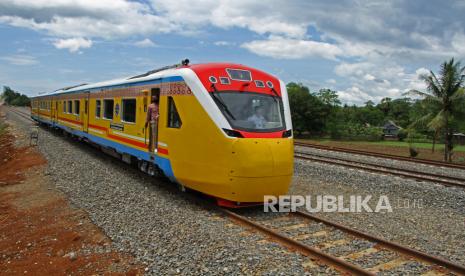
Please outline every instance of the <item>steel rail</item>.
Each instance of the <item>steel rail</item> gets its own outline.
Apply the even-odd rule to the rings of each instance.
[[[411,248],[406,247],[401,245],[360,231],[355,229],[350,228],[341,224],[330,221],[310,214],[305,212],[297,211],[292,214],[311,220],[323,223],[330,226],[340,229],[354,236],[365,239],[370,241],[375,242],[381,246],[398,252],[412,257],[418,260],[424,261],[431,264],[439,265],[452,271],[461,274],[465,274],[465,266],[459,264],[453,263],[447,260],[431,255],[422,252]]]
[[[350,160],[342,158],[329,156],[325,156],[317,154],[305,152],[296,151],[295,154],[310,156],[315,156],[319,158],[324,158],[346,162],[354,163],[366,166],[370,166],[380,168],[399,171],[411,174],[418,174],[432,177],[445,179],[465,183],[465,178],[443,175],[425,172],[422,172],[408,169],[389,166],[376,164],[376,165],[365,162]]]
[[[375,274],[341,259],[337,258],[326,253],[316,248],[307,245],[292,239],[271,229],[257,223],[245,217],[226,209],[221,208],[220,210],[225,214],[235,220],[261,232],[272,238],[277,240],[296,250],[297,250],[305,255],[311,256],[343,272],[352,274],[357,275],[375,275]]]
[[[296,141],[295,140],[294,145],[332,151],[349,153],[362,155],[375,157],[380,158],[386,158],[400,161],[404,161],[424,164],[429,165],[439,166],[451,168],[461,169],[465,170],[465,165],[456,164],[439,161],[430,160],[424,159],[417,159],[409,157],[395,155],[382,153],[378,153],[367,151],[337,147],[328,146],[309,143]]]
[[[437,179],[404,173],[385,170],[372,168],[363,166],[349,164],[345,164],[337,161],[325,160],[317,158],[302,156],[295,155],[295,157],[301,159],[311,161],[336,165],[357,169],[378,173],[391,175],[414,179],[424,181],[439,183],[443,185],[450,186],[456,186],[461,188],[465,188],[465,184],[458,183],[445,180]]]
[[[27,119],[33,122],[35,121],[30,117],[30,114],[25,113],[17,110],[17,109],[10,107],[6,108],[10,111],[11,111],[17,115],[22,117],[23,118]]]

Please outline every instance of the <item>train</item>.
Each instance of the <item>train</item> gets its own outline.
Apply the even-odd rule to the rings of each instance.
[[[181,64],[156,69],[136,76],[90,84],[80,84],[37,95],[31,98],[31,118],[41,124],[45,124],[98,146],[104,151],[122,159],[126,163],[136,164],[143,171],[153,175],[163,175],[181,187],[197,191],[215,199],[218,205],[228,207],[238,207],[262,204],[265,195],[279,196],[287,194],[293,175],[294,154],[292,122],[287,91],[283,81],[263,71],[239,64],[229,63],[213,63],[191,64],[185,59]],[[159,110],[157,140],[152,143],[156,146],[150,148],[150,137],[146,122],[147,112],[153,96],[158,97]]]

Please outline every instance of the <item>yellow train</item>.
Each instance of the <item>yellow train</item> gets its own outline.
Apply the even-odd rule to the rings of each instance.
[[[50,93],[40,95],[32,98],[31,115],[34,120],[63,130],[102,147],[105,151],[114,153],[128,163],[138,162],[140,169],[151,174],[162,173],[177,184],[217,198],[219,205],[233,207],[262,203],[264,195],[282,195],[287,193],[293,172],[293,142],[291,116],[286,88],[284,83],[270,74],[242,65],[226,63],[215,63],[190,65],[184,61],[182,65],[167,67],[130,78],[64,88]],[[159,95],[158,139],[155,150],[149,149],[149,136],[145,123],[148,106],[153,95]]]

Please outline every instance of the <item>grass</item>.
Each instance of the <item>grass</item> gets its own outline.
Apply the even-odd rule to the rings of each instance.
[[[326,139],[312,139],[310,140],[318,142],[321,144],[326,144],[330,142],[333,142],[346,143],[363,145],[372,146],[388,146],[395,147],[409,147],[409,144],[407,142],[395,141],[376,141],[372,142],[366,141],[341,141]],[[414,147],[415,147],[419,149],[431,149],[432,147],[432,143],[413,143]],[[465,152],[465,145],[455,145],[454,147],[454,151],[459,152]],[[436,150],[443,150],[444,148],[444,144],[436,144]]]

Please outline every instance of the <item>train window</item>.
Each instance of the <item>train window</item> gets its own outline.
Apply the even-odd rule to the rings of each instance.
[[[230,79],[227,77],[220,77],[220,83],[225,85],[229,85],[230,83]]]
[[[88,112],[88,100],[85,100],[85,113],[87,116]]]
[[[95,116],[98,118],[102,117],[101,116],[101,100],[96,100],[96,105]]]
[[[250,81],[252,80],[251,73],[250,71],[246,70],[235,69],[227,68],[226,70],[229,76],[232,80],[243,81]]]
[[[123,99],[122,102],[122,120],[125,122],[130,122],[132,123],[136,122],[136,99]]]
[[[75,100],[74,103],[74,114],[79,115],[80,113],[80,102],[79,100]]]
[[[180,128],[182,124],[182,122],[179,115],[173,98],[169,96],[168,101],[168,122],[167,126],[170,128]]]
[[[263,88],[265,87],[265,85],[263,81],[259,80],[255,80],[255,83],[256,87]]]
[[[112,99],[107,99],[103,101],[103,105],[104,111],[103,117],[106,119],[110,119],[111,120],[113,119],[114,107],[114,100]]]
[[[67,104],[68,105],[67,109],[67,113],[71,114],[72,112],[72,101],[68,101]]]
[[[222,112],[233,128],[236,129],[252,132],[265,132],[280,131],[285,129],[283,105],[281,98],[279,97],[264,94],[249,92],[245,92],[231,91],[229,92],[218,92],[210,93],[218,107]]]
[[[66,113],[66,101],[63,101],[62,105],[63,103],[63,113]]]

